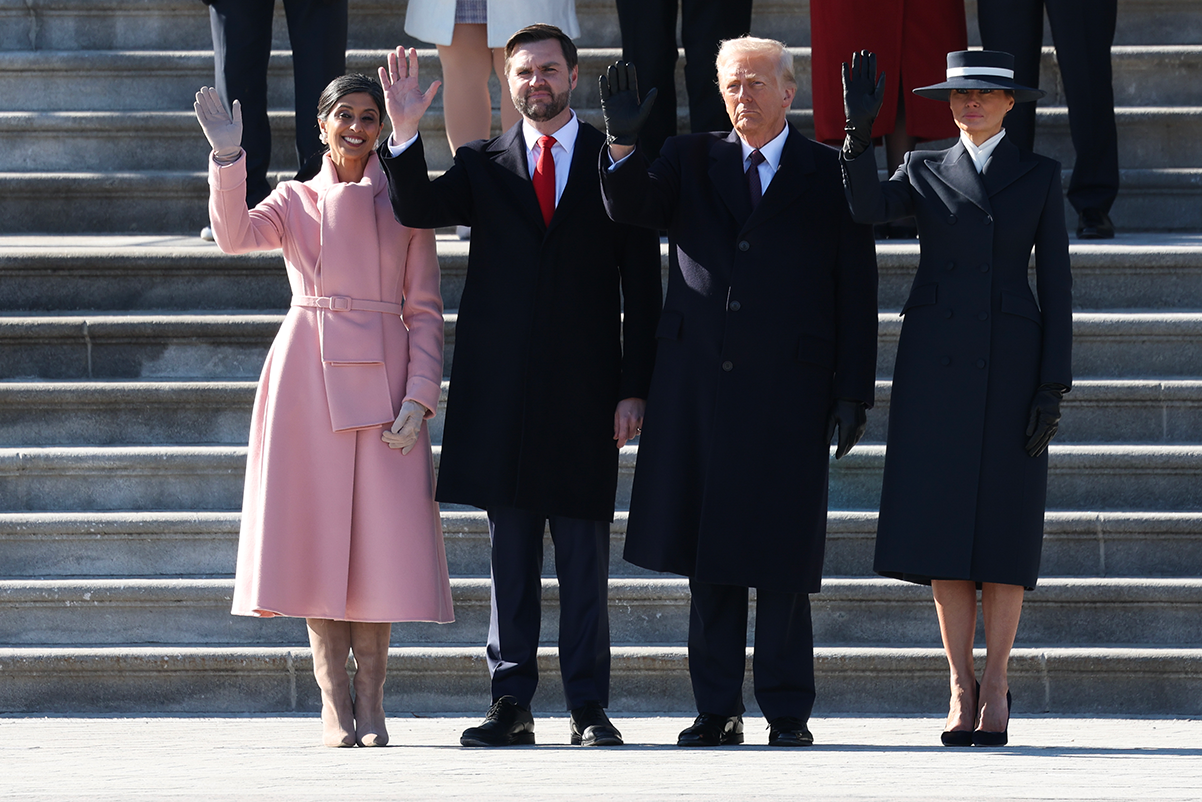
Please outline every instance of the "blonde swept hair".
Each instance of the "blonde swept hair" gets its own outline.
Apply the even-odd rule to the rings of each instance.
[[[793,69],[793,57],[781,41],[745,35],[737,38],[722,41],[715,61],[716,71],[720,73],[724,65],[733,58],[744,55],[762,55],[778,61],[778,77],[787,86],[796,87],[797,83]]]

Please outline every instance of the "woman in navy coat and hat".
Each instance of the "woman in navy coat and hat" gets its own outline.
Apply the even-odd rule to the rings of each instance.
[[[999,51],[957,51],[947,55],[947,81],[914,90],[916,94],[948,102],[961,140],[948,150],[911,152],[889,181],[878,181],[870,128],[884,96],[885,75],[877,79],[874,55],[861,51],[843,71],[847,121],[842,160],[847,197],[857,223],[879,223],[914,215],[920,232],[920,262],[906,303],[894,374],[874,570],[886,576],[931,585],[951,674],[950,710],[942,741],[947,746],[993,746],[1006,744],[1011,703],[1006,668],[1021,612],[1024,590],[1034,587],[1038,575],[1045,509],[1049,442],[1056,432],[1061,397],[1071,386],[1071,277],[1058,161],[1021,150],[1005,138],[1004,116],[1017,103],[1033,101],[1044,93],[1013,82],[1013,56]],[[986,668],[978,684],[973,661],[978,588],[981,592],[987,651]],[[1035,248],[1037,300],[1028,283],[1028,267]]]

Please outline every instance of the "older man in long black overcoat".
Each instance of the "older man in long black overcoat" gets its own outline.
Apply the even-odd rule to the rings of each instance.
[[[637,434],[654,360],[654,332],[661,302],[660,253],[655,233],[612,222],[603,209],[595,166],[605,141],[600,131],[577,119],[568,102],[577,81],[576,50],[570,38],[551,25],[534,25],[515,33],[507,45],[507,79],[523,120],[496,139],[469,143],[457,151],[454,165],[435,180],[429,179],[417,125],[438,86],[418,90],[416,53],[390,55],[390,77],[381,71],[395,133],[381,151],[394,210],[402,224],[415,227],[471,226],[470,255],[458,318],[437,491],[438,501],[471,505],[487,510],[492,544],[492,613],[487,653],[494,701],[484,725],[467,730],[460,741],[468,747],[534,743],[530,704],[536,687],[544,526],[551,525],[560,590],[560,664],[574,743],[617,744],[622,740],[605,715],[609,691],[609,636],[607,612],[609,525],[613,517],[620,446]]]
[[[680,735],[679,745],[713,745],[742,742],[742,682],[745,658],[748,588],[758,589],[754,671],[756,699],[769,723],[773,745],[805,745],[813,741],[806,726],[814,700],[812,635],[808,594],[820,590],[826,520],[830,429],[832,421],[840,430],[840,453],[854,445],[873,397],[877,329],[875,252],[869,229],[853,222],[844,202],[837,151],[804,138],[785,121],[795,90],[791,57],[778,41],[744,38],[725,43],[717,59],[719,84],[736,132],[672,137],[652,166],[627,144],[649,99],[639,101],[625,64],[614,65],[601,90],[612,145],[599,163],[607,210],[615,220],[668,230],[671,246],[669,286],[657,333],[658,348],[633,489],[625,558],[638,565],[689,576],[692,600],[689,646],[690,672],[700,717]]]

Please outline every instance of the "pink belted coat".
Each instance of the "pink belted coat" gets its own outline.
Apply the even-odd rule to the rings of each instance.
[[[245,159],[223,167],[210,160],[210,218],[217,243],[227,254],[282,248],[293,296],[292,305],[267,356],[259,382],[252,418],[232,612],[238,615],[308,617],[370,622],[453,621],[452,602],[438,509],[434,501],[434,472],[428,430],[424,425],[417,444],[407,456],[380,441],[404,400],[413,399],[436,411],[442,374],[443,318],[433,231],[408,229],[395,221],[388,198],[386,178],[374,154],[359,184],[341,183],[327,154],[320,174],[308,182],[284,181],[252,211],[245,206]]]

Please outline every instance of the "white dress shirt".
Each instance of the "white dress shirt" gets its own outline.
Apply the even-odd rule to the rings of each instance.
[[[971,140],[966,132],[962,130],[960,134],[960,140],[971,158],[978,173],[982,173],[995,148],[1005,135],[1004,127],[999,133],[989,139],[978,147]]]
[[[789,126],[786,124],[782,131],[773,139],[758,149],[765,159],[758,166],[762,191],[765,195],[769,185],[778,169],[784,145],[789,133]],[[754,149],[739,135],[739,140],[742,147],[743,159],[743,170],[745,174],[750,166],[750,158]]]

